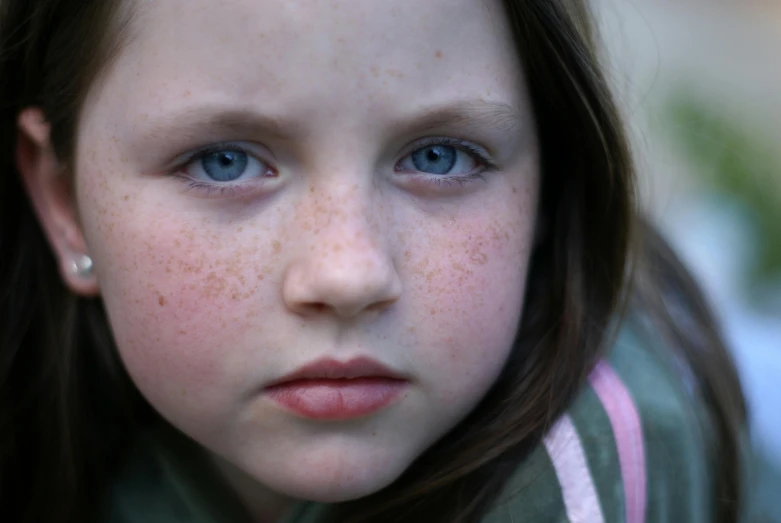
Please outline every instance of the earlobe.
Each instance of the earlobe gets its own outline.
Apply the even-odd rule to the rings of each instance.
[[[58,161],[50,139],[50,126],[40,108],[26,108],[19,114],[16,150],[16,164],[31,202],[49,242],[59,263],[60,272],[65,283],[73,292],[86,296],[95,296],[99,292],[97,280],[92,269],[92,261],[87,252],[87,246],[78,219],[74,194],[69,177]]]

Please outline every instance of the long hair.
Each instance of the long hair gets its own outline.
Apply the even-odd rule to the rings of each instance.
[[[547,428],[567,408],[612,339],[610,327],[627,307],[642,311],[667,338],[670,353],[688,366],[717,425],[718,497],[726,502],[717,511],[725,522],[736,521],[740,486],[738,435],[745,422],[745,410],[736,373],[711,314],[696,285],[664,241],[638,213],[634,195],[634,174],[630,152],[617,110],[599,62],[594,29],[585,0],[503,0],[520,62],[525,71],[537,123],[542,163],[541,239],[532,257],[523,317],[512,352],[498,381],[469,416],[420,457],[395,483],[375,495],[337,507],[337,521],[480,521],[515,468],[540,441]],[[123,28],[130,15],[117,0],[0,0],[0,439],[0,505],[10,522],[77,522],[89,520],[140,427],[156,419],[120,364],[100,300],[74,297],[61,283],[53,257],[25,195],[14,160],[17,115],[26,106],[41,106],[52,128],[53,145],[60,161],[68,166],[73,152],[80,108],[87,94],[123,42]]]

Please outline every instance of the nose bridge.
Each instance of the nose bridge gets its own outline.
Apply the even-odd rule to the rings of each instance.
[[[297,212],[297,218],[300,222],[296,228],[302,235],[303,248],[300,257],[291,267],[285,283],[285,297],[289,307],[300,312],[327,308],[342,316],[354,315],[360,311],[381,304],[389,304],[396,300],[400,292],[400,282],[393,263],[392,247],[385,237],[384,228],[380,226],[382,206],[376,204],[371,184],[326,184],[311,186]]]
[[[358,184],[342,184],[334,187],[310,187],[308,201],[303,210],[305,224],[303,229],[311,232],[309,240],[311,249],[322,255],[351,255],[351,249],[368,255],[370,251],[377,247],[381,234],[377,227],[376,213],[381,210],[373,206],[372,196],[369,189]]]

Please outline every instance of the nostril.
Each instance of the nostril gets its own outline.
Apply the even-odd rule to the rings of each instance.
[[[299,313],[305,315],[320,315],[328,311],[330,307],[324,303],[318,302],[311,302],[307,303],[299,303],[296,308]]]
[[[396,297],[386,300],[378,301],[374,303],[367,307],[367,310],[374,312],[382,311],[387,309],[397,301]]]
[[[311,311],[317,313],[321,313],[325,312],[328,308],[327,304],[321,303],[312,303],[310,307]]]

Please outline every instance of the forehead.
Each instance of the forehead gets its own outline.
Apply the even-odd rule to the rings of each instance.
[[[489,99],[515,96],[520,75],[505,16],[497,0],[245,0],[138,0],[129,42],[114,65],[112,90],[120,92],[129,108],[139,104],[151,109],[166,106],[193,95],[216,98],[226,97],[288,108],[294,102],[302,111],[326,104],[338,113],[350,104],[361,103],[374,112],[410,103],[410,96],[424,104],[446,98],[479,97]]]

